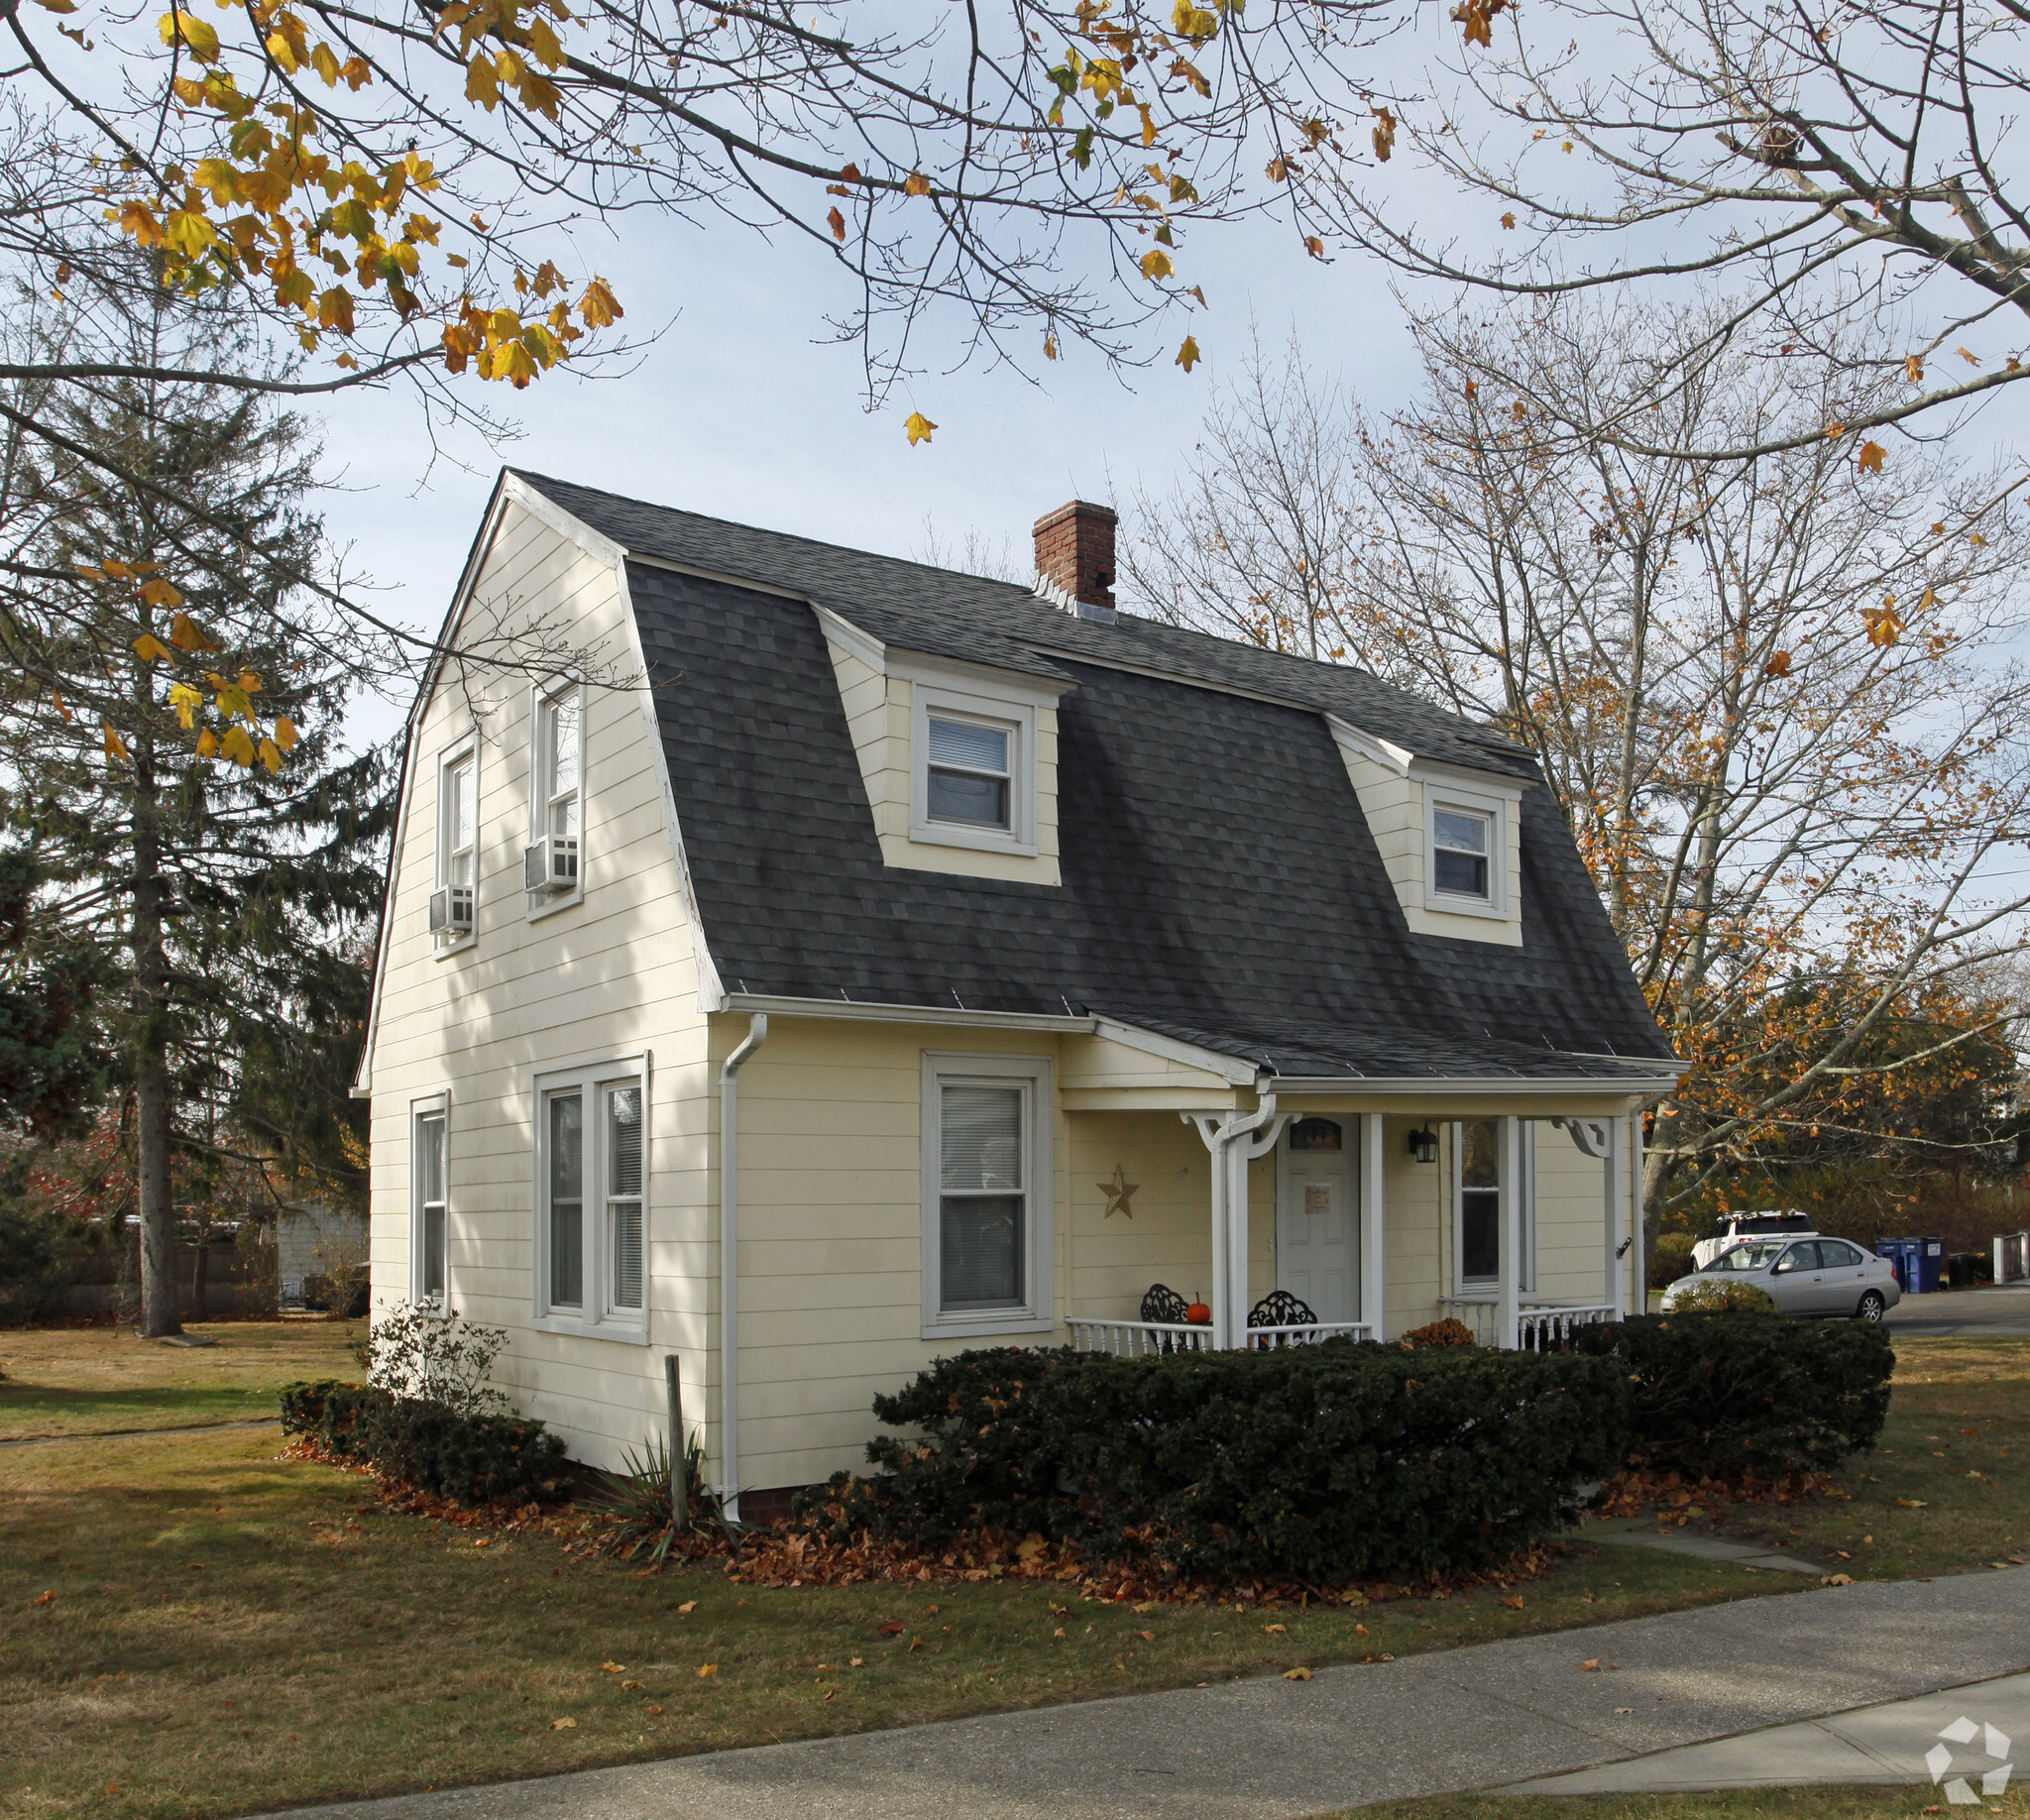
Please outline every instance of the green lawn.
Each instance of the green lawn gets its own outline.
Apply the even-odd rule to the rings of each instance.
[[[142,1339],[116,1328],[0,1329],[0,1440],[148,1428],[182,1427],[275,1415],[277,1389],[291,1380],[357,1374],[348,1346],[361,1328],[345,1323],[301,1319],[288,1321],[193,1323],[185,1331],[217,1342],[210,1348],[186,1348]]]
[[[1511,1607],[1495,1591],[1362,1609],[1099,1608],[1030,1584],[768,1590],[731,1586],[709,1567],[650,1577],[614,1563],[569,1564],[555,1539],[492,1538],[381,1512],[357,1475],[276,1458],[278,1434],[250,1431],[82,1440],[0,1450],[0,1817],[23,1820],[91,1815],[210,1816],[857,1730],[1440,1648],[1744,1597],[1783,1596],[1811,1583],[1634,1548],[1579,1549]],[[1906,1531],[1881,1528],[1869,1572],[1923,1571],[1981,1555],[1991,1534],[2030,1532],[2021,1476],[2008,1467],[1976,1482],[1915,1441],[1938,1430],[1934,1392],[1974,1414],[1962,1426],[2013,1422],[2025,1349],[1951,1356],[1910,1342],[1882,1478],[1926,1498]],[[1865,1480],[1858,1503],[1782,1525],[1873,1523],[1892,1488]],[[176,1356],[185,1376],[254,1368],[225,1348]],[[1910,1812],[1902,1808],[1713,1809],[1718,1812]]]

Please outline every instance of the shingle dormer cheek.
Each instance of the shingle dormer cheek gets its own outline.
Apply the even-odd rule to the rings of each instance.
[[[894,867],[1057,886],[1060,882],[1057,792],[1057,702],[1070,683],[887,647],[838,617],[820,613],[884,864]]]
[[[1351,783],[1409,928],[1414,933],[1509,946],[1521,946],[1520,811],[1524,779],[1427,760],[1328,716]]]

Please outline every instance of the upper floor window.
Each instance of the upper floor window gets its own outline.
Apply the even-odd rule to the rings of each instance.
[[[913,685],[915,702],[911,799],[911,838],[919,842],[1032,855],[1036,853],[1036,710],[1032,704],[989,699],[920,681]]]
[[[1426,836],[1425,907],[1429,910],[1484,917],[1506,918],[1509,913],[1509,803],[1502,797],[1434,782],[1424,783]]]
[[[531,843],[526,853],[525,882],[528,891],[551,895],[575,891],[580,884],[583,776],[582,751],[582,696],[575,686],[539,700],[536,708]]]
[[[450,946],[469,937],[475,926],[477,863],[477,753],[469,748],[446,759],[440,770],[436,887],[429,904],[429,926],[440,946]]]
[[[1013,728],[952,719],[934,712],[928,716],[928,814],[931,821],[1004,830],[1010,827]]]
[[[1440,806],[1433,811],[1433,888],[1444,893],[1465,896],[1487,902],[1491,893],[1491,840],[1494,817],[1481,813]]]

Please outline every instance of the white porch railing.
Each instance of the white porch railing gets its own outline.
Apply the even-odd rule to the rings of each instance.
[[[1105,1353],[1117,1357],[1134,1357],[1173,1352],[1213,1350],[1210,1324],[1080,1318],[1068,1318],[1071,1344],[1075,1350]],[[1355,1322],[1315,1322],[1246,1329],[1248,1349],[1269,1349],[1317,1343],[1334,1337],[1369,1338],[1369,1326]]]
[[[1519,1348],[1524,1350],[1552,1350],[1568,1342],[1575,1328],[1614,1320],[1616,1312],[1610,1305],[1579,1305],[1531,1303],[1526,1300],[1519,1311]],[[1499,1346],[1499,1305],[1493,1296],[1441,1297],[1440,1306],[1471,1328],[1477,1344],[1486,1347]]]

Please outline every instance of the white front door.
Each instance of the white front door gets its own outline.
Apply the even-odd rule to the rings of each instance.
[[[1307,1115],[1293,1122],[1280,1142],[1278,1160],[1277,1286],[1299,1298],[1321,1321],[1351,1321],[1358,1318],[1359,1294],[1358,1221],[1355,1194],[1358,1120]]]

